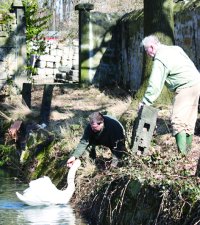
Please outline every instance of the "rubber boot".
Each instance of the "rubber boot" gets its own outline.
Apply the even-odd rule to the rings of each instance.
[[[190,151],[192,146],[193,135],[191,134],[192,135],[186,134],[186,139],[187,151]]]
[[[176,142],[178,149],[182,155],[186,155],[187,154],[187,150],[186,137],[186,133],[183,131],[175,135]]]

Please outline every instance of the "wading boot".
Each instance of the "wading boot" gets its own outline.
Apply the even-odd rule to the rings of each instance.
[[[192,135],[186,134],[186,139],[187,151],[189,152],[191,149],[192,145],[193,135],[191,134]]]
[[[183,131],[175,135],[176,142],[178,149],[182,155],[186,155],[187,154],[187,150],[186,137],[186,133]]]

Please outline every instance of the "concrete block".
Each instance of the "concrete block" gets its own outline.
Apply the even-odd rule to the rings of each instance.
[[[55,58],[55,62],[58,63],[61,61],[61,56],[56,55]]]
[[[58,68],[54,68],[53,71],[54,76],[55,74],[59,73],[59,72]]]
[[[52,68],[45,68],[45,74],[48,76],[50,76],[54,74],[54,69]]]
[[[132,151],[135,153],[140,154],[144,154],[148,153],[148,150],[150,146],[154,130],[155,130],[157,117],[158,113],[158,110],[150,106],[147,106],[145,104],[138,114],[138,117],[135,122],[133,129],[133,137],[132,135],[133,140],[133,144]]]
[[[39,60],[44,61],[48,61],[55,62],[55,56],[47,55],[40,55],[39,58]]]
[[[56,49],[56,55],[62,57],[63,53],[64,52],[60,49]]]
[[[61,66],[61,63],[59,62],[55,62],[54,64],[54,68],[58,68],[57,69]]]
[[[50,55],[55,56],[57,55],[57,49],[51,49],[50,51]]]
[[[37,68],[37,74],[40,76],[46,75],[46,73],[45,68]]]
[[[46,62],[46,67],[49,68],[54,68],[54,62]]]
[[[69,46],[65,46],[63,49],[64,56],[65,54],[68,55],[71,53],[71,47]]]
[[[61,72],[62,72],[66,73],[70,71],[70,67],[66,66],[62,66],[57,69]]]
[[[36,67],[43,68],[45,68],[47,64],[47,62],[42,60],[38,60],[36,64]]]

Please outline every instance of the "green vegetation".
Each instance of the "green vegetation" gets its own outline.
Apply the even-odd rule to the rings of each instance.
[[[15,146],[13,145],[0,145],[0,167],[3,166],[9,167],[14,169],[15,168],[16,170],[16,165],[18,165],[19,159],[19,152],[17,152]]]
[[[0,23],[7,24],[11,19],[12,21],[12,17],[9,11],[10,9],[11,3],[12,5],[12,0],[9,0],[5,1],[1,0],[0,2],[1,6],[0,7],[0,13],[2,16],[1,20],[0,18]]]
[[[188,163],[191,167],[191,162],[186,161],[189,160],[175,153],[175,146],[171,146],[170,150],[164,146],[163,151],[159,152],[152,149],[155,152],[146,156],[140,156],[129,154],[127,158],[124,161],[124,166],[120,168],[96,173],[90,179],[89,184],[85,183],[84,186],[86,189],[92,186],[92,193],[88,193],[81,196],[82,201],[82,205],[81,209],[86,217],[93,221],[94,224],[127,225],[133,220],[136,224],[183,224],[183,221],[197,221],[197,218],[193,218],[193,213],[199,214],[196,210],[196,205],[198,205],[200,197],[199,178],[192,175],[190,170],[184,168]],[[190,224],[189,222],[185,224]]]
[[[51,13],[46,10],[48,9],[39,9],[38,1],[36,0],[22,0],[23,4],[25,8],[26,28],[26,34],[28,51],[28,55],[36,53],[34,54],[40,54],[44,53],[45,49],[45,43],[43,39],[43,35],[42,32],[48,28],[48,22],[51,16]],[[33,41],[34,45],[33,47],[32,43]]]
[[[192,214],[199,211],[194,207],[198,207],[200,196],[199,181],[197,164],[198,158],[198,137],[194,137],[193,148],[186,158],[179,155],[176,147],[175,140],[170,134],[167,116],[169,109],[165,106],[159,106],[160,110],[158,121],[158,128],[152,140],[151,146],[147,155],[141,155],[133,154],[130,147],[131,133],[133,126],[134,115],[137,116],[137,109],[133,110],[133,105],[129,102],[130,109],[123,108],[124,112],[120,119],[125,125],[127,133],[127,145],[128,151],[126,156],[121,163],[121,167],[115,168],[110,168],[109,164],[110,160],[110,150],[98,148],[96,165],[83,157],[82,162],[82,167],[78,171],[76,179],[76,193],[71,204],[76,204],[76,209],[80,209],[82,214],[93,215],[94,219],[99,219],[92,224],[98,224],[123,225],[119,223],[122,220],[124,225],[130,225],[130,221],[136,221],[140,224],[146,225],[153,224],[171,224],[182,225],[183,219],[197,218]],[[124,92],[120,92],[119,89],[111,90],[116,94],[111,96],[106,91],[102,92],[90,88],[85,89],[75,88],[67,88],[53,95],[53,103],[56,107],[52,106],[52,115],[59,114],[56,121],[52,120],[48,128],[52,133],[33,133],[27,143],[27,149],[29,152],[29,157],[22,163],[20,163],[20,157],[14,157],[17,151],[8,146],[13,145],[13,142],[1,149],[0,159],[6,165],[14,168],[21,172],[22,178],[28,181],[47,174],[59,188],[63,188],[66,184],[66,180],[68,169],[66,166],[66,162],[71,152],[78,142],[81,136],[89,114],[92,111],[101,109],[110,112],[114,106],[114,112],[120,112],[120,104],[127,102],[126,97],[122,98]],[[47,142],[53,133],[54,140],[50,142]],[[36,97],[41,96],[42,88],[40,93],[37,92]],[[61,116],[65,115],[63,121],[60,120]],[[10,115],[16,114],[11,111]],[[59,88],[55,89],[57,92]]]

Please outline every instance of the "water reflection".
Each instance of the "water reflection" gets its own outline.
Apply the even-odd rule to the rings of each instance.
[[[41,225],[48,224],[61,224],[76,225],[76,222],[75,215],[71,207],[67,205],[68,206],[52,206],[40,208],[31,207],[33,208],[27,208],[23,210],[22,209],[18,215],[18,221],[26,221],[29,223]]]
[[[15,193],[17,191],[21,192],[28,186],[21,183],[13,177],[10,177],[8,173],[0,169],[0,224],[7,225],[27,225],[31,224],[38,225],[87,225],[81,218],[76,218],[74,210],[72,209],[70,205],[63,205],[47,206],[43,207],[39,206],[38,207],[28,206],[18,200]]]
[[[69,205],[65,206],[59,206],[37,207],[33,207],[22,205],[16,202],[0,202],[0,216],[2,224],[16,224],[23,225],[28,224],[47,225],[45,224],[59,225],[63,224],[68,225],[76,225],[76,220],[75,215],[72,208]]]

